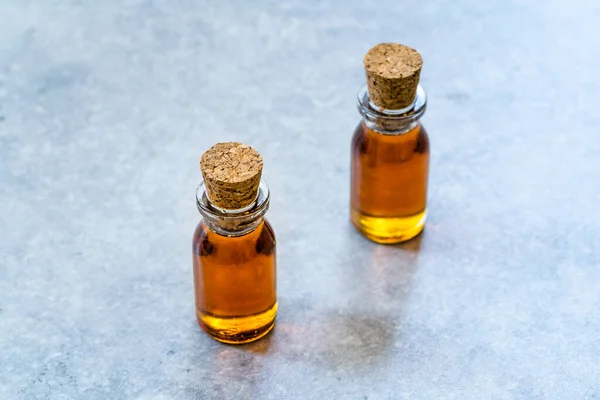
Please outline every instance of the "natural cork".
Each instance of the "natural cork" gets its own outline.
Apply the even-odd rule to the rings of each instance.
[[[368,51],[363,60],[366,72],[369,97],[372,102],[379,107],[390,110],[398,110],[406,108],[414,102],[422,66],[422,56],[414,49],[397,43],[382,43],[375,46]]]
[[[221,208],[231,210],[241,209],[250,205],[256,199],[260,182],[263,165],[263,160],[259,153],[251,147],[241,143],[228,142],[216,144],[202,155],[200,162],[201,171],[203,176],[208,197],[213,204]]]

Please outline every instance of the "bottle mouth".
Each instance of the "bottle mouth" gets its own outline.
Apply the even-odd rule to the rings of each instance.
[[[208,223],[219,225],[226,227],[244,227],[264,216],[269,206],[270,198],[270,193],[266,184],[261,180],[255,200],[247,206],[243,208],[233,210],[225,209],[215,206],[208,197],[206,190],[204,181],[201,182],[196,191],[196,203],[198,210]]]
[[[197,190],[197,194],[196,199],[198,204],[198,190],[201,186],[204,191],[205,192],[201,195],[206,197],[207,203],[210,208],[224,214],[231,215],[237,214],[241,214],[245,213],[250,210],[256,206],[260,191],[258,189],[255,197],[250,204],[244,207],[237,209],[229,209],[220,207],[216,205],[212,202],[208,193],[205,189],[204,181],[199,186]]]
[[[379,120],[385,120],[400,123],[404,122],[409,123],[418,119],[423,115],[426,109],[427,98],[424,90],[421,85],[418,85],[415,99],[411,105],[403,109],[397,110],[390,110],[379,107],[370,101],[368,93],[368,87],[365,83],[359,90],[357,94],[357,107],[361,115],[368,121],[373,122]]]

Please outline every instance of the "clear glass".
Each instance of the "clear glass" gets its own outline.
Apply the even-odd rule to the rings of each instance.
[[[207,197],[203,183],[198,187],[196,197],[197,206],[202,218],[195,231],[193,241],[194,282],[197,320],[201,328],[216,340],[227,343],[239,344],[254,341],[266,335],[274,326],[277,309],[276,286],[276,243],[273,229],[264,217],[269,205],[269,191],[265,183],[261,181],[257,198],[252,205],[242,210],[223,210],[213,205]]]
[[[359,232],[369,239],[379,243],[398,243],[411,239],[421,232],[425,224],[427,209],[427,190],[429,163],[429,141],[427,133],[419,121],[426,109],[426,94],[420,85],[413,105],[403,110],[386,110],[379,108],[369,101],[367,88],[365,85],[358,93],[358,109],[363,118],[354,132],[351,148],[351,221]]]

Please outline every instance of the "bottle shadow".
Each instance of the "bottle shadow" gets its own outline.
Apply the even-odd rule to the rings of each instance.
[[[335,262],[328,264],[328,277],[336,277],[334,281],[323,283],[315,276],[313,291],[299,298],[280,296],[280,306],[277,322],[273,331],[261,340],[235,348],[253,357],[282,358],[289,362],[297,362],[313,364],[329,370],[355,370],[366,371],[361,367],[377,365],[392,355],[394,346],[399,339],[398,332],[402,330],[403,316],[406,305],[409,300],[413,279],[419,264],[419,253],[422,248],[425,232],[409,241],[394,245],[380,245],[368,241],[359,235],[348,235],[343,238]],[[322,289],[329,284],[330,290]]]
[[[329,370],[344,369],[366,371],[361,367],[377,365],[393,354],[394,347],[399,340],[398,333],[402,328],[404,311],[409,300],[414,276],[419,266],[419,254],[425,237],[421,234],[410,241],[395,245],[387,245],[355,243],[366,240],[361,236],[357,237],[349,235],[341,242],[340,251],[327,276],[334,277],[333,281],[315,284],[313,293],[288,301],[280,300],[280,312],[274,332],[260,341],[244,346],[245,350],[257,355],[280,356],[291,362],[303,362],[317,365]],[[323,286],[331,286],[328,292]]]
[[[357,302],[356,307],[362,306],[373,313],[387,315],[397,320],[402,314],[411,293],[414,277],[419,267],[420,254],[426,238],[426,232],[424,231],[410,240],[402,243],[385,245],[372,242],[356,232],[350,236],[344,247],[357,249],[344,263],[347,274],[340,274],[340,285],[353,295],[349,303]]]
[[[427,230],[426,227],[423,231],[413,238],[405,242],[396,244],[386,245],[392,248],[411,253],[420,253],[422,244],[424,238],[427,234]]]
[[[285,317],[281,318],[273,332],[259,341],[241,346],[240,349],[255,356],[282,357],[288,362],[299,362],[315,364],[327,369],[352,368],[364,365],[377,364],[387,353],[388,347],[393,343],[394,329],[393,322],[376,316],[347,313],[332,309],[325,312],[318,307],[304,308],[301,312],[287,313]],[[298,310],[297,303],[288,305]]]
[[[265,375],[264,360],[248,349],[248,345],[234,345],[219,343],[202,332],[203,338],[207,343],[208,351],[197,354],[197,358],[194,362],[194,372],[198,378],[191,380],[185,388],[186,398],[195,399],[218,398],[231,398],[238,397],[241,392],[250,398],[259,398],[260,384],[264,379]],[[269,345],[269,336],[253,343],[268,349]],[[210,386],[205,382],[210,379]]]
[[[355,368],[383,363],[388,357],[392,357],[396,345],[401,341],[405,311],[410,299],[414,278],[419,266],[419,255],[427,234],[423,232],[411,240],[400,244],[384,245],[371,242],[360,235],[346,235],[339,248],[338,257],[335,286],[337,291],[334,300],[338,307],[329,310],[322,319],[317,319],[320,333],[314,335],[313,354],[315,359],[332,368],[344,367]],[[317,306],[316,313],[321,313]]]

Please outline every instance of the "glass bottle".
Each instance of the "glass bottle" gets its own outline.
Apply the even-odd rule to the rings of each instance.
[[[196,197],[197,206],[202,218],[195,231],[193,241],[193,261],[196,313],[199,326],[213,338],[222,342],[236,344],[251,342],[264,336],[273,328],[277,311],[276,284],[276,243],[273,229],[264,217],[269,207],[269,191],[265,183],[260,181],[255,199],[250,205],[234,210],[220,208],[211,201],[208,195],[205,182],[201,183],[197,190]]]
[[[397,243],[411,239],[422,231],[426,218],[427,189],[429,162],[429,141],[427,133],[419,121],[426,109],[426,94],[418,82],[418,78],[412,82],[416,89],[409,105],[401,109],[390,110],[380,107],[373,102],[369,95],[371,85],[365,85],[358,93],[358,109],[363,118],[356,129],[352,140],[351,151],[351,221],[358,231],[370,240],[380,243]]]

